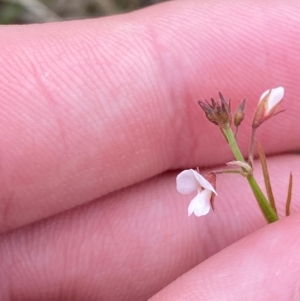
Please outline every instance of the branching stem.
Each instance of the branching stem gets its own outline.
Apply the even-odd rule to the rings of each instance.
[[[253,175],[248,175],[246,178],[258,203],[259,206],[264,216],[268,223],[270,223],[274,222],[278,220],[278,217],[276,213],[273,209],[261,190],[256,181]],[[227,138],[230,147],[237,161],[246,162],[237,144],[233,133],[231,128],[229,127],[225,129],[223,129],[224,133]],[[251,142],[253,138],[253,143],[254,145],[254,141],[255,129],[253,129],[252,133]],[[251,145],[250,148],[251,150]]]

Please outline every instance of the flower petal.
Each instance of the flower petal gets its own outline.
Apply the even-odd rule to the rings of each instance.
[[[200,185],[195,176],[195,171],[191,169],[187,170],[185,170],[178,174],[176,179],[177,191],[180,193],[184,194],[188,194],[196,190],[200,189]]]
[[[200,217],[199,216],[205,215],[209,212],[210,208],[210,201],[212,192],[209,190],[205,190],[207,189],[198,192],[198,193],[193,199],[190,204],[188,208],[188,213],[189,217],[193,212],[196,216]]]
[[[199,195],[200,195],[200,192],[198,192],[196,196],[193,198],[188,207],[188,216],[190,216],[193,212],[194,214],[194,211],[197,205],[197,202],[200,200],[201,203],[201,199]]]
[[[208,181],[200,174],[194,170],[192,170],[194,174],[195,177],[202,188],[207,189],[213,192],[217,195],[217,194],[214,188],[209,181]]]
[[[265,91],[261,96],[259,101],[263,100],[266,95],[270,92],[270,94],[267,101],[267,109],[265,113],[266,115],[271,110],[283,99],[284,93],[284,88],[282,87],[277,87],[270,90]]]
[[[279,88],[272,89],[269,97],[267,113],[271,110],[283,99],[284,93],[284,88],[282,87],[277,87]]]

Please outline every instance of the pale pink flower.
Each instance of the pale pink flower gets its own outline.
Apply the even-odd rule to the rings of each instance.
[[[265,121],[278,113],[278,107],[282,100],[284,95],[284,88],[282,87],[277,87],[279,88],[274,88],[266,91],[261,95],[256,111],[253,121],[252,127],[256,128],[258,127]]]
[[[206,215],[209,211],[211,207],[211,201],[213,194],[217,195],[216,191],[210,182],[206,180],[203,176],[193,169],[191,169],[182,171],[176,178],[177,189],[179,193],[184,194],[188,194],[194,191],[197,191],[197,195],[193,198],[189,205],[188,209],[188,213],[189,217],[193,212],[197,217],[198,216]]]

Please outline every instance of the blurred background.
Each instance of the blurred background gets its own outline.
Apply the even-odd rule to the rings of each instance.
[[[21,24],[40,23],[56,21],[89,18],[110,15],[134,10],[161,2],[169,1],[167,0],[0,0],[0,24]]]

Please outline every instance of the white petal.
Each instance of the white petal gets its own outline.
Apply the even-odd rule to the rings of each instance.
[[[272,89],[269,97],[268,104],[268,108],[266,112],[267,113],[283,99],[284,93],[284,89],[283,87],[280,87]]]
[[[194,170],[192,169],[188,169],[190,170],[185,170],[178,174],[176,180],[177,187],[177,191],[183,194],[188,194],[196,190],[201,190],[202,188],[207,189],[214,192],[217,195],[216,191],[210,183],[210,182],[206,180],[203,176]]]
[[[178,174],[176,179],[177,191],[183,194],[188,194],[196,190],[200,189],[199,184],[196,178],[194,173],[195,171],[191,169],[187,170],[185,170]]]
[[[266,91],[261,95],[259,102],[269,93],[270,89]]]
[[[190,216],[194,211],[196,207],[198,200],[199,202],[200,192],[198,192],[198,194],[193,198],[188,207],[188,216]],[[200,200],[201,202],[201,197]]]
[[[188,213],[189,217],[193,212],[196,216],[200,217],[199,216],[205,215],[209,212],[210,208],[210,200],[212,192],[209,190],[201,190],[203,191],[199,192],[191,202],[188,208]]]
[[[194,174],[195,177],[202,188],[207,189],[213,192],[217,195],[216,191],[215,190],[209,181],[207,181],[204,177],[194,170],[192,170]]]
[[[266,113],[267,113],[277,104],[281,101],[284,95],[284,88],[282,87],[279,87],[271,89],[271,92],[269,96],[268,103],[267,101],[268,107]],[[266,90],[262,95],[261,94],[260,101],[268,94],[270,90]]]

